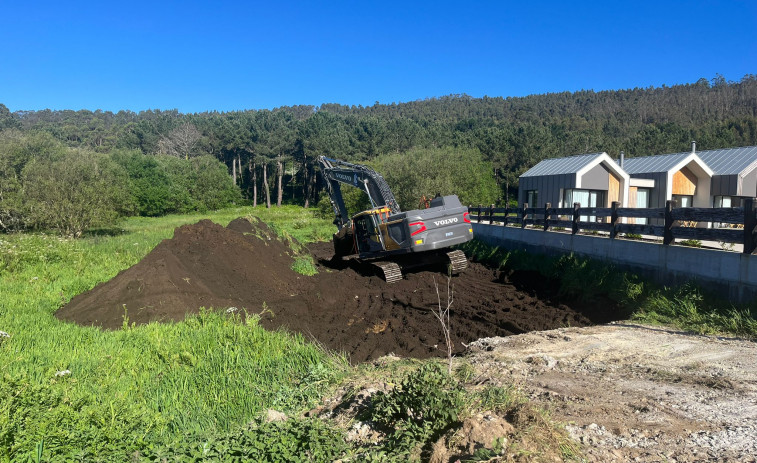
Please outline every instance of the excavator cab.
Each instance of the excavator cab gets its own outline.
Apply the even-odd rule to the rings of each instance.
[[[384,247],[382,243],[382,237],[377,223],[375,222],[376,218],[374,214],[367,212],[353,217],[353,224],[356,243],[359,253],[371,253],[383,251]]]

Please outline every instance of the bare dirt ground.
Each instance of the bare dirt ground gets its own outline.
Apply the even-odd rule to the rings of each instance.
[[[546,406],[582,447],[590,462],[672,462],[676,461],[755,462],[757,453],[757,343],[742,340],[698,336],[664,329],[624,324],[601,325],[621,317],[616,308],[606,302],[580,303],[560,300],[540,276],[527,272],[505,273],[474,262],[467,271],[451,280],[454,293],[451,327],[456,356],[465,353],[477,372],[479,384],[508,384],[515,381],[533,400]],[[330,243],[308,246],[320,273],[313,277],[302,277],[291,270],[293,259],[288,244],[278,241],[265,224],[238,219],[225,228],[207,221],[177,229],[174,238],[162,242],[138,264],[72,300],[56,314],[60,319],[115,330],[122,326],[126,307],[130,322],[139,323],[179,321],[202,306],[220,309],[235,307],[257,313],[267,306],[260,323],[268,329],[283,328],[315,338],[328,348],[347,353],[353,362],[372,360],[388,354],[420,358],[443,355],[441,329],[431,312],[439,305],[434,281],[441,283],[441,298],[446,298],[446,278],[438,272],[415,272],[391,286],[374,276],[366,276],[347,262],[333,262]]]
[[[422,358],[444,355],[443,333],[433,314],[439,303],[435,283],[439,284],[442,301],[447,299],[447,277],[440,271],[422,271],[407,274],[402,281],[389,285],[376,276],[367,275],[348,260],[332,261],[333,247],[330,242],[307,245],[320,273],[309,278],[292,271],[293,253],[288,244],[279,240],[263,222],[238,219],[223,227],[207,220],[177,228],[173,238],[162,242],[137,264],[91,290],[76,296],[55,314],[58,318],[84,325],[93,325],[108,329],[120,329],[127,315],[130,323],[170,322],[183,320],[188,314],[197,313],[201,307],[261,313],[261,325],[268,329],[283,328],[315,339],[327,348],[346,353],[354,363],[374,359],[392,353],[400,356]],[[450,282],[454,300],[451,317],[452,337],[456,353],[463,353],[465,344],[485,336],[504,336],[565,326],[584,326],[619,319],[611,309],[590,304],[554,300],[541,285],[543,279],[528,272],[508,275],[475,262],[469,268]]]
[[[755,462],[757,453],[757,343],[743,340],[701,336],[654,327],[626,324],[612,324],[602,326],[567,328],[523,334],[504,338],[487,338],[476,341],[469,348],[469,359],[477,371],[479,381],[507,384],[513,380],[534,400],[551,409],[554,419],[564,422],[570,435],[581,444],[588,461],[607,462],[639,461],[644,462]]]

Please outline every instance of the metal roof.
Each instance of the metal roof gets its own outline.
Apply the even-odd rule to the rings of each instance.
[[[551,175],[570,174],[576,173],[580,170],[605,153],[598,153],[585,154],[560,158],[545,159],[521,175],[520,177],[530,177]]]
[[[715,175],[735,175],[747,171],[751,171],[757,163],[757,146],[748,146],[745,147],[710,150],[697,152],[698,156],[714,171]]]
[[[691,154],[691,152],[680,153],[630,158],[625,158],[622,168],[630,175],[652,173],[667,172],[673,168]]]

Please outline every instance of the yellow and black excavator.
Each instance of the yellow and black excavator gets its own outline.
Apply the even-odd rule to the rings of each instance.
[[[372,266],[390,284],[402,279],[402,271],[413,267],[446,264],[452,273],[457,273],[468,267],[467,258],[462,251],[448,249],[452,246],[466,242],[474,238],[467,207],[463,206],[456,195],[438,196],[429,200],[427,208],[402,212],[384,177],[367,166],[355,164],[320,156],[318,160],[327,188],[335,215],[334,224],[339,228],[334,237],[335,256],[339,257],[357,255],[357,259]],[[343,199],[340,184],[346,184],[365,191],[373,208],[355,214],[350,218]]]

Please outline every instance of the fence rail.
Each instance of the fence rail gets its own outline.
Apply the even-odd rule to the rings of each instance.
[[[576,202],[572,208],[554,208],[548,203],[543,208],[531,208],[526,204],[517,208],[500,208],[492,206],[469,206],[470,219],[479,223],[485,221],[495,225],[527,227],[526,226],[540,227],[545,231],[559,227],[571,230],[572,235],[582,231],[599,231],[608,232],[612,240],[620,233],[627,235],[633,234],[663,237],[663,245],[671,245],[675,239],[710,240],[726,243],[743,244],[743,253],[753,254],[757,248],[757,198],[747,198],[743,208],[676,208],[676,201],[667,201],[665,208],[621,208],[619,202],[613,202],[610,208],[582,207]],[[641,219],[639,218],[663,221],[664,225],[655,225],[630,223],[629,219]],[[734,225],[741,228],[709,228],[697,226],[701,223],[708,225],[712,223]],[[591,218],[591,220],[581,220],[581,218]]]

